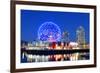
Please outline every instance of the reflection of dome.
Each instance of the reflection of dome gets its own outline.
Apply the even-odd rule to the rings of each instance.
[[[42,41],[49,41],[50,42],[59,41],[61,37],[61,33],[60,29],[55,23],[51,22],[45,22],[39,27],[38,34],[38,39]]]

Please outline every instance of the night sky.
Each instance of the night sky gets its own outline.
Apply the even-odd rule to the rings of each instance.
[[[37,35],[38,37],[38,30],[42,23],[43,24],[45,22],[52,22],[58,25],[61,30],[61,33],[65,31],[69,32],[69,35],[70,41],[76,41],[76,31],[79,26],[82,26],[85,30],[85,34],[86,42],[89,42],[89,23],[90,25],[89,18],[89,13],[85,13],[73,12],[63,12],[47,11],[43,11],[27,10],[21,10],[21,40],[28,41],[32,41],[38,38]]]

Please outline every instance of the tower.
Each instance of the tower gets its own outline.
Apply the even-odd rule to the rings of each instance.
[[[84,47],[85,43],[85,32],[83,27],[81,26],[76,30],[77,42],[78,44],[81,49],[86,48]]]

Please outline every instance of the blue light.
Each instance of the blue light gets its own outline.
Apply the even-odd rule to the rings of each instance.
[[[38,38],[39,40],[44,41],[53,42],[60,41],[61,37],[61,31],[59,27],[59,26],[52,22],[45,22],[39,27],[38,34]]]

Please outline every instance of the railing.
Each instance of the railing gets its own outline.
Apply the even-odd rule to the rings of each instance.
[[[65,50],[31,50],[21,49],[21,53],[23,53],[23,52],[28,54],[37,55],[49,55],[62,54],[67,54],[80,53],[89,53],[89,49],[77,49]]]

